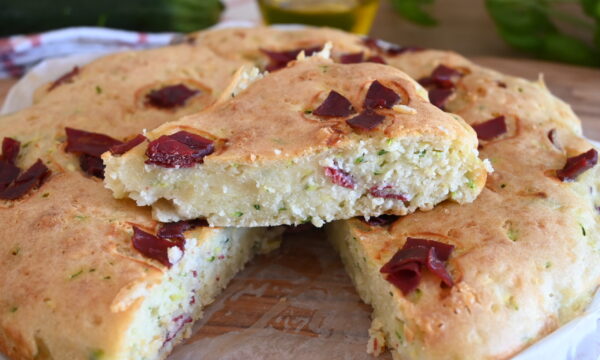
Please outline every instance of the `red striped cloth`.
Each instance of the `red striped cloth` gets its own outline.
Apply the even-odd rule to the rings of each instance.
[[[140,49],[166,45],[170,43],[175,34],[168,33],[160,34],[151,34],[102,28],[84,27],[78,27],[51,31],[39,34],[27,35],[18,35],[0,39],[0,77],[19,77],[32,66],[44,59],[48,58],[59,57],[76,53],[109,52],[131,49]]]
[[[167,45],[174,39],[175,33],[145,33],[94,27],[75,27],[28,35],[17,35],[0,39],[0,78],[13,77],[20,77],[30,68],[44,59],[53,58],[80,53],[105,53],[133,49],[142,49]],[[242,21],[247,24],[259,24],[261,18],[255,0],[225,0],[226,9],[221,18],[221,23]]]

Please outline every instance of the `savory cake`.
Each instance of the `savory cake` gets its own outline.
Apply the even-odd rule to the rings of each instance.
[[[374,216],[386,213],[404,214],[420,209],[427,210],[448,198],[460,203],[474,201],[485,181],[487,168],[477,155],[475,132],[458,117],[445,113],[429,103],[422,87],[396,69],[376,63],[342,64],[317,55],[296,61],[247,85],[246,89],[202,112],[162,126],[145,134],[148,139],[124,154],[106,153],[103,158],[107,167],[105,182],[118,198],[131,197],[139,206],[152,205],[155,217],[162,222],[203,217],[214,226],[263,226],[311,222],[318,227],[327,221],[360,215]]]
[[[152,220],[150,209],[137,207],[131,200],[116,201],[102,183],[103,169],[99,155],[108,149],[123,152],[139,132],[204,108],[221,96],[233,74],[245,61],[221,58],[206,48],[187,43],[156,50],[122,53],[102,58],[82,68],[76,68],[37,92],[35,106],[0,118],[0,284],[0,352],[14,359],[164,359],[174,345],[190,334],[192,322],[253,255],[276,245],[278,230],[209,228],[200,220],[163,225]]]
[[[135,134],[205,108],[227,92],[228,81],[241,65],[253,64],[274,73],[295,59],[303,49],[307,55],[321,50],[325,42],[333,42],[332,58],[341,63],[388,62],[417,79],[428,89],[432,103],[463,116],[482,136],[480,157],[491,159],[497,171],[488,178],[487,186],[474,204],[443,203],[431,212],[413,214],[384,226],[369,225],[358,219],[336,222],[329,230],[364,300],[375,306],[370,352],[377,353],[388,346],[395,358],[448,358],[464,349],[466,358],[507,358],[582,312],[598,283],[597,219],[592,206],[599,206],[598,166],[583,172],[593,161],[593,154],[575,159],[575,155],[589,153],[589,144],[580,138],[580,124],[567,106],[550,95],[542,84],[507,77],[474,65],[455,54],[411,48],[383,47],[375,41],[328,29],[282,31],[266,28],[212,30],[191,35],[180,45],[158,50],[113,55],[71,72],[37,92],[35,107],[0,118],[0,136],[20,139],[20,147],[8,140],[0,158],[0,194],[23,197],[0,203],[0,350],[12,359],[163,359],[174,345],[189,334],[192,320],[253,253],[275,245],[276,234],[262,230],[207,228],[198,220],[167,225],[152,220],[148,209],[137,207],[129,200],[116,201],[95,175],[104,176],[98,153],[110,148],[121,154],[145,139]],[[417,261],[403,265],[422,270],[422,282],[406,296],[385,279],[393,276],[393,262],[385,275],[378,272],[410,238],[433,240],[437,243],[410,240],[442,263],[433,272]],[[28,167],[34,168],[17,185],[2,180]],[[452,288],[438,287],[446,273],[450,276]],[[374,224],[383,224],[393,216],[369,219]],[[567,181],[581,170],[575,181],[562,183],[550,176],[555,175]],[[444,261],[449,248],[438,243],[455,245]]]
[[[600,228],[598,224],[600,208],[600,168],[597,164],[597,150],[581,136],[580,123],[569,106],[551,95],[542,81],[531,82],[501,74],[478,66],[453,53],[429,50],[403,53],[392,57],[380,48],[388,63],[406,72],[429,88],[430,96],[449,111],[463,117],[477,132],[480,144],[480,156],[491,160],[495,171],[488,178],[482,194],[471,204],[444,203],[429,212],[421,212],[402,217],[385,217],[334,222],[328,229],[330,239],[339,252],[362,298],[374,308],[369,352],[377,354],[388,347],[395,359],[507,359],[583,312],[600,284]],[[452,84],[441,85],[440,74],[455,74]]]

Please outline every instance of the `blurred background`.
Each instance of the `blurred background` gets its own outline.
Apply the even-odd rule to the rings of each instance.
[[[246,21],[252,23],[302,23],[331,26],[384,39],[398,44],[456,50],[468,56],[487,55],[518,57],[530,57],[593,67],[600,67],[600,0],[220,0],[108,0],[98,1],[58,0],[50,1],[4,0],[0,12],[0,38],[0,57],[9,35],[37,33],[72,26],[95,26],[149,32],[189,32],[199,30],[223,21]]]

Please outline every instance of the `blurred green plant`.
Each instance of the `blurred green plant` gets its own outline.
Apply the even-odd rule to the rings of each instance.
[[[417,24],[425,26],[433,26],[438,24],[437,20],[430,15],[424,8],[425,7],[434,3],[435,0],[391,0],[392,5],[397,12],[402,16],[407,19]]]
[[[485,0],[486,7],[497,28],[500,35],[508,44],[515,48],[543,59],[588,66],[600,66],[600,0]],[[394,7],[401,16],[417,24],[428,26],[434,26],[437,22],[423,7],[432,4],[435,0],[391,0]],[[593,43],[566,33],[556,25],[560,22],[568,23],[572,27],[594,35]],[[581,5],[583,15],[570,14],[556,7],[566,3],[573,3]]]
[[[66,0],[55,0],[51,1],[37,0],[3,0],[0,9],[0,36],[4,36],[21,33],[31,33],[71,26],[98,26],[141,31],[152,31],[156,32],[165,31],[190,32],[202,29],[215,24],[224,8],[223,4],[218,0],[102,0],[98,1]]]

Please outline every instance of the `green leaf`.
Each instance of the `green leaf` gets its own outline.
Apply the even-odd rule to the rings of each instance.
[[[580,0],[582,7],[584,11],[587,15],[600,21],[600,1],[596,0]]]
[[[553,5],[570,0],[486,0],[487,10],[494,21],[502,38],[509,44],[514,47],[543,59],[589,66],[600,66],[600,21],[596,21],[595,25],[591,23],[590,19],[580,15],[575,15],[561,10]],[[567,23],[572,27],[577,27],[581,31],[596,30],[596,44],[593,46],[578,38],[564,33],[556,26],[556,22]],[[579,0],[578,3],[582,6],[585,13],[590,16],[596,16],[596,11],[600,11],[600,0]]]
[[[600,52],[593,49],[581,40],[565,34],[551,34],[544,39],[544,46],[540,55],[544,59],[559,61],[578,65],[591,66],[600,66]]]
[[[392,4],[394,8],[400,15],[406,19],[411,21],[419,25],[426,26],[434,26],[438,24],[438,21],[426,12],[423,7],[427,5],[431,5],[435,0],[391,0]]]

